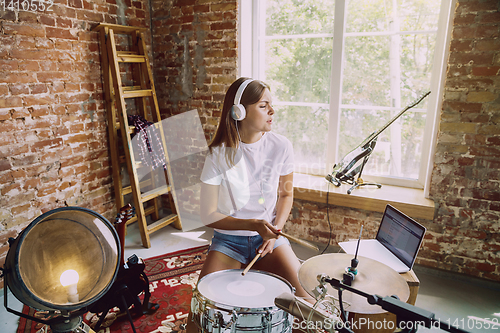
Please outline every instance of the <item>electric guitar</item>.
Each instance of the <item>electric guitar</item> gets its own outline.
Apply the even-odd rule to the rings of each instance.
[[[129,219],[135,215],[135,208],[129,203],[121,208],[116,217],[115,220],[114,226],[118,234],[121,246],[121,260],[120,267],[123,267],[125,263],[124,256],[124,249],[126,229],[126,224]]]
[[[338,187],[343,183],[352,184],[356,181],[354,177],[357,174],[361,175],[362,170],[364,166],[375,147],[379,135],[396,120],[408,110],[416,106],[426,97],[432,92],[429,91],[422,95],[402,110],[390,120],[380,129],[372,133],[362,142],[342,158],[341,161],[333,166],[333,171],[325,177],[331,183]]]

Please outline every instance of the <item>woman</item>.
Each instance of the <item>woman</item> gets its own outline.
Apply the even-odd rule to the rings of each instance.
[[[207,157],[202,174],[201,205],[201,214],[203,222],[214,229],[214,234],[208,255],[200,275],[200,279],[207,274],[226,269],[239,269],[247,265],[259,253],[260,257],[252,268],[277,274],[287,280],[295,287],[297,296],[308,297],[297,278],[300,264],[287,239],[278,235],[289,215],[293,204],[293,149],[289,140],[278,134],[271,132],[274,113],[270,91],[268,85],[258,80],[240,78],[231,85],[226,94],[220,121],[216,134],[209,146],[210,153]]]

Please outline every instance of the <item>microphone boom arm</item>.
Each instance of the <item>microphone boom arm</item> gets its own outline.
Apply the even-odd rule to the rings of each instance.
[[[381,306],[383,309],[396,315],[398,323],[401,321],[413,322],[415,330],[410,332],[416,332],[416,326],[423,323],[426,328],[430,328],[436,326],[448,332],[457,333],[469,333],[469,332],[449,324],[441,322],[439,319],[435,319],[435,314],[407,303],[403,302],[396,297],[390,296],[380,297],[382,296],[368,294],[343,283],[339,280],[327,277],[322,277],[322,281],[329,283],[334,288],[339,290],[344,289],[366,298],[369,304]]]

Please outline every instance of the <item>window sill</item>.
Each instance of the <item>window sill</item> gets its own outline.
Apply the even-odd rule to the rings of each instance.
[[[349,195],[347,192],[351,185],[344,185],[337,187],[328,183],[323,177],[294,173],[294,198],[313,202],[326,203],[327,191],[328,193],[328,203],[333,205],[378,212],[384,212],[386,205],[390,204],[413,218],[419,218],[433,221],[435,210],[433,201],[424,197],[424,191],[421,189],[409,188],[387,185],[383,185],[380,189],[374,186],[361,187],[355,190]]]

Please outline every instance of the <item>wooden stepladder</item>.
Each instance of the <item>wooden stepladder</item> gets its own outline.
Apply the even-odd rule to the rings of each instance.
[[[101,23],[92,30],[100,32],[101,58],[104,80],[104,89],[108,119],[108,125],[116,206],[118,210],[126,204],[125,196],[131,194],[135,206],[136,216],[130,219],[127,224],[138,221],[143,246],[147,248],[151,247],[150,234],[170,224],[178,229],[182,229],[172,178],[172,174],[161,119],[152,75],[143,34],[144,28]],[[152,123],[157,134],[156,138],[149,137],[150,142],[155,139],[160,142],[160,151],[164,158],[164,164],[154,166],[138,158],[137,143],[132,140],[135,130],[134,126],[129,125],[128,116],[133,114]],[[122,166],[125,162],[130,182],[130,187],[123,184]],[[167,214],[160,214],[161,202],[168,202],[171,211]],[[138,170],[143,175],[149,175],[140,179]],[[159,173],[163,173],[162,177],[158,177]]]

